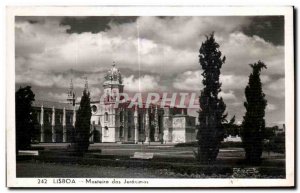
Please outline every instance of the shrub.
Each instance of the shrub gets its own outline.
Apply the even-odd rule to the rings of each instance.
[[[264,150],[268,152],[271,151],[277,153],[285,153],[285,133],[280,133],[282,134],[279,134],[270,139],[269,142],[265,142],[264,145]]]
[[[242,148],[243,146],[242,147],[242,142],[221,142],[220,147],[221,148]],[[174,146],[176,147],[198,147],[198,143],[195,141],[192,142],[180,143],[179,143]]]

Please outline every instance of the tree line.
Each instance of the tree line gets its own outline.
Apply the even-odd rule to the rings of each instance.
[[[226,106],[223,100],[219,95],[222,84],[220,80],[221,69],[226,60],[219,49],[219,45],[215,40],[213,33],[206,37],[206,41],[202,43],[199,52],[199,62],[203,70],[202,74],[203,78],[202,83],[204,87],[201,91],[199,99],[200,107],[198,119],[199,123],[198,131],[197,135],[198,145],[197,159],[203,164],[211,164],[216,160],[219,150],[221,142],[224,136],[224,129],[228,124],[226,111]],[[250,163],[260,163],[263,147],[263,142],[265,131],[265,109],[267,105],[267,101],[262,90],[262,84],[260,78],[260,74],[262,70],[268,68],[261,60],[250,65],[252,72],[249,76],[249,82],[245,89],[245,99],[244,106],[246,109],[241,128],[242,141],[245,152],[246,161]],[[228,123],[233,124],[235,117]]]

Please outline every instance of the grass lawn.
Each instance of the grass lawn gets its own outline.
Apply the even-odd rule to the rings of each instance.
[[[102,178],[131,178],[135,177],[136,178],[157,178],[168,177],[162,174],[159,170],[150,169],[146,168],[137,168],[115,167],[107,167],[91,165],[82,165],[46,163],[20,162],[22,163],[17,163],[17,177],[76,177],[85,178],[89,177]]]
[[[243,164],[244,152],[242,148],[228,148],[220,149],[216,163],[212,165],[200,165],[194,158],[193,150],[197,150],[193,147],[175,147],[171,145],[151,144],[153,145],[117,144],[94,144],[90,146],[89,151],[84,157],[75,157],[66,150],[69,144],[40,144],[35,147],[42,147],[46,150],[40,151],[40,155],[34,159],[38,161],[21,161],[17,162],[17,176],[22,177],[106,177],[110,178],[114,177],[125,178],[131,177],[132,178],[168,178],[172,177],[179,178],[185,177],[192,178],[227,178],[232,176],[233,168],[250,168],[255,166]],[[263,177],[271,178],[276,177],[282,178],[284,176],[285,158],[284,154],[264,153],[262,164],[257,168]],[[153,153],[153,159],[149,160],[135,160],[129,159],[136,152],[144,152]]]
[[[174,144],[165,144],[161,145],[160,143],[155,143],[151,142],[151,145],[145,144],[146,145],[138,144],[128,144],[106,143],[96,143],[90,145],[89,150],[96,151],[101,149],[101,155],[115,155],[132,156],[136,152],[145,152],[154,153],[154,157],[167,157],[174,158],[178,157],[189,158],[194,158],[193,149],[194,151],[198,150],[194,147],[174,147]],[[244,158],[244,152],[243,148],[221,148],[217,158]],[[42,143],[40,144],[33,145],[34,147],[45,148],[45,150],[66,150],[69,143]],[[278,159],[283,159],[285,158],[284,154],[280,154],[271,152],[270,155],[265,152],[263,154],[263,158]]]

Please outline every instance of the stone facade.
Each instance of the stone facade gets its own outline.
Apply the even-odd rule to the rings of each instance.
[[[128,143],[149,142],[153,141],[167,143],[178,143],[194,141],[196,136],[195,127],[195,117],[189,116],[186,108],[167,107],[161,108],[155,104],[150,104],[148,108],[144,103],[142,107],[134,105],[128,109],[130,101],[123,101],[116,109],[115,105],[117,96],[123,92],[124,86],[122,83],[122,77],[120,71],[113,65],[105,77],[105,81],[103,84],[104,96],[98,101],[91,101],[92,116],[91,119],[91,131],[93,135],[90,139],[91,142],[115,142]],[[70,88],[68,92],[67,103],[61,103],[45,101],[34,101],[33,106],[36,111],[39,124],[37,126],[40,131],[40,142],[70,142],[72,139],[76,118],[76,110],[79,106],[79,103],[75,103],[75,93],[73,89],[73,85],[71,80]],[[85,89],[88,89],[87,80],[85,84]]]
[[[61,103],[46,101],[33,101],[33,107],[35,111],[36,117],[38,124],[35,124],[36,130],[40,131],[40,137],[39,142],[70,142],[71,140],[72,132],[74,132],[74,127],[76,119],[76,112],[75,107],[71,104]]]
[[[122,83],[122,77],[120,72],[114,65],[108,72],[105,78],[105,81],[103,85],[105,96],[99,101],[95,101],[91,103],[92,107],[92,113],[91,123],[94,129],[99,133],[100,137],[98,141],[103,142],[122,142],[124,143],[129,142],[136,143],[140,142],[159,141],[164,143],[169,142],[175,143],[193,141],[195,140],[195,117],[187,116],[187,109],[183,108],[171,108],[167,107],[161,108],[157,105],[151,104],[147,109],[145,103],[142,108],[139,106],[134,106],[131,108],[122,108],[122,105],[128,107],[129,100],[115,108],[116,96],[123,92],[124,86]]]

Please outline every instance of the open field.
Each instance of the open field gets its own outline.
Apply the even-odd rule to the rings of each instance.
[[[263,163],[258,167],[243,164],[244,152],[242,148],[231,148],[221,149],[216,162],[212,165],[201,165],[195,160],[193,151],[197,150],[193,147],[176,147],[172,144],[164,144],[152,143],[151,145],[106,143],[100,144],[92,144],[89,149],[89,152],[82,157],[75,156],[67,150],[70,144],[52,144],[36,144],[33,148],[43,148],[39,156],[35,157],[31,160],[17,161],[17,177],[100,177],[107,178],[114,177],[125,178],[173,178],[171,177],[180,178],[225,178],[232,177],[233,173],[233,168],[256,168],[262,173],[261,177],[274,178],[280,178],[284,177],[285,158],[284,154],[266,153],[263,154]],[[129,159],[136,152],[144,152],[153,153],[153,159],[145,160]]]
[[[132,156],[136,152],[144,152],[153,153],[155,157],[183,158],[187,158],[194,159],[194,153],[192,152],[198,150],[193,147],[174,147],[174,144],[163,144],[151,142],[153,143],[149,144],[128,144],[106,143],[98,143],[90,145],[89,150],[101,150],[101,155],[111,155],[128,156]],[[244,152],[243,148],[225,148],[221,149],[218,155],[218,159],[222,158],[223,159],[240,158],[244,158]],[[46,150],[65,150],[71,144],[67,143],[45,143],[41,144],[36,144],[32,147],[42,147]],[[285,158],[284,154],[275,153],[271,152],[269,155],[267,152],[263,152],[263,158],[269,158],[279,160],[284,160]]]

